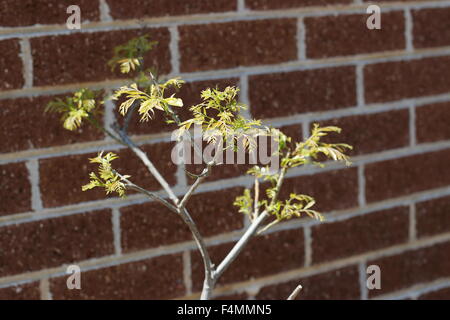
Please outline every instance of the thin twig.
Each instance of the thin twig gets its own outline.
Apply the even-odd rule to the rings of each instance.
[[[120,131],[118,131],[119,134],[124,143],[137,155],[146,166],[150,172],[155,178],[163,188],[166,192],[171,200],[177,205],[179,201],[178,197],[174,193],[167,182],[162,176],[148,157],[145,152],[141,150],[131,141],[127,135]]]
[[[119,174],[120,173],[115,172],[120,176],[121,180],[125,182],[127,187],[131,189],[135,190],[146,195],[153,200],[155,200],[161,203],[172,211],[180,216],[190,230],[196,243],[204,262],[205,274],[205,286],[204,295],[202,295],[202,299],[207,300],[211,295],[213,287],[212,275],[213,273],[213,266],[205,243],[195,223],[190,215],[188,211],[185,207],[176,207],[161,197],[133,183],[126,178]]]
[[[169,112],[169,114],[174,122],[179,126],[182,123],[177,113],[168,105],[166,107]],[[194,149],[194,151],[203,161],[203,156],[202,152],[199,148],[195,142],[194,138],[191,136],[189,132],[186,133],[189,135],[189,139]],[[162,95],[162,93],[159,86],[158,79],[154,76],[152,72],[149,72],[151,80],[153,84],[159,93],[160,94]]]
[[[214,284],[213,277],[213,265],[210,258],[206,245],[203,238],[200,233],[196,225],[186,208],[178,208],[180,214],[182,218],[189,228],[196,242],[204,263],[205,274],[205,278],[201,298],[203,300],[208,300],[211,296]]]
[[[254,206],[253,219],[256,219],[259,214],[259,179],[256,177],[255,176],[254,191],[255,195],[254,200]]]
[[[237,257],[251,238],[269,215],[269,213],[265,210],[255,219],[245,233],[219,265],[213,276],[215,281],[218,279],[229,266]],[[276,187],[274,196],[271,203],[273,204],[276,200],[283,182],[287,169],[283,168],[278,179]]]
[[[122,132],[127,135],[129,133],[127,133],[130,122],[136,108],[137,108],[138,103],[139,102],[135,101],[134,102],[130,108],[125,116],[124,121],[124,123],[121,129]]]
[[[295,300],[295,299],[298,295],[302,289],[302,286],[300,285],[299,284],[296,288],[287,299],[288,300]]]
[[[196,181],[194,183],[190,188],[183,198],[179,204],[178,208],[184,207],[185,205],[192,195],[197,188],[209,175],[210,169],[211,171],[212,164],[208,164],[206,168],[203,171],[198,177]]]
[[[131,149],[140,159],[146,166],[155,179],[159,182],[175,205],[175,206],[161,197],[133,183],[116,172],[121,178],[127,188],[135,190],[161,203],[172,211],[178,214],[189,228],[200,252],[204,263],[205,273],[204,289],[201,298],[206,300],[210,298],[214,287],[213,272],[213,266],[204,240],[191,216],[185,206],[190,197],[201,182],[205,179],[214,163],[212,162],[204,169],[207,171],[202,174],[184,197],[182,203],[178,206],[179,200],[165,179],[161,175],[146,154],[136,146],[132,140],[128,137],[127,132],[128,126],[130,121],[131,115],[127,115],[124,125],[121,129],[116,122],[112,127],[116,133],[120,138],[117,137],[107,129],[101,126],[95,118],[89,119],[94,126],[103,131],[121,144]],[[172,117],[179,125],[181,123],[177,115],[169,109]],[[151,73],[152,80],[157,85],[156,81]]]
[[[122,180],[126,182],[126,187],[133,190],[137,191],[146,195],[153,200],[155,200],[161,203],[168,208],[173,212],[178,214],[178,209],[169,202],[164,199],[161,197],[137,185],[136,185],[128,180],[122,178]]]
[[[256,231],[268,216],[267,211],[263,211],[253,222],[241,238],[232,249],[225,258],[219,265],[216,270],[214,274],[214,279],[217,280],[229,266],[237,257],[243,249],[250,239],[256,232]]]

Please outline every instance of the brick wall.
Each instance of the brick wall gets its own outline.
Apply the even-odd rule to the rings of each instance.
[[[277,126],[286,127],[294,135],[305,136],[313,122],[339,125],[345,130],[341,139],[355,146],[351,168],[333,164],[324,169],[298,169],[289,174],[283,194],[293,190],[317,197],[319,209],[326,213],[327,223],[304,220],[282,224],[252,242],[220,281],[217,296],[237,298],[284,299],[300,281],[304,288],[301,299],[450,298],[450,1],[373,1],[382,7],[382,31],[370,31],[365,27],[367,0],[153,0],[76,0],[1,0],[0,9],[0,299],[131,298],[198,298],[202,277],[201,260],[189,233],[180,220],[162,207],[134,193],[124,200],[105,196],[102,191],[80,192],[91,168],[85,160],[100,149],[117,151],[122,157],[118,167],[148,189],[159,191],[159,186],[130,152],[121,148],[104,135],[87,127],[74,134],[63,130],[56,116],[42,114],[47,101],[82,87],[113,89],[121,84],[120,74],[112,74],[105,65],[114,46],[137,34],[150,33],[160,44],[147,58],[165,75],[180,75],[189,82],[180,93],[188,105],[198,101],[198,91],[208,86],[234,84],[242,88],[241,99],[250,106],[249,113]],[[252,182],[237,167],[219,167],[189,205],[202,233],[206,236],[213,260],[217,263],[244,231],[247,223],[231,204],[233,198]],[[139,144],[147,151],[179,195],[183,193],[191,181],[170,160],[170,129],[155,122],[143,125],[136,122],[130,127]],[[76,3],[81,6],[83,24],[80,32],[65,29],[66,6]],[[368,291],[364,284],[366,265],[379,264],[382,272],[382,290]],[[82,291],[66,290],[66,265],[77,263],[82,269]],[[108,126],[117,114],[109,103],[102,119]]]

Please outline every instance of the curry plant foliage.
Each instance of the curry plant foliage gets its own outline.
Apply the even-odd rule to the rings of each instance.
[[[175,93],[167,97],[165,93],[170,88],[180,88],[184,82],[181,80],[175,79],[171,79],[162,84],[152,84],[142,89],[138,88],[138,84],[134,83],[129,86],[125,86],[116,91],[112,98],[113,100],[117,100],[122,96],[127,99],[120,105],[119,110],[123,117],[135,103],[139,104],[138,112],[142,121],[149,121],[157,110],[164,112],[165,114],[169,114],[173,111],[169,110],[171,106],[178,107],[183,107],[183,101],[180,99],[175,97]]]
[[[46,110],[61,113],[64,129],[75,130],[84,124],[84,120],[102,130],[117,142],[129,148],[139,157],[167,194],[168,200],[137,185],[129,180],[130,176],[115,170],[112,163],[118,156],[111,152],[100,152],[97,157],[90,159],[90,162],[98,165],[98,173],[90,172],[89,182],[82,187],[83,192],[95,188],[103,188],[107,194],[116,193],[121,197],[125,196],[127,190],[132,189],[148,196],[151,200],[160,202],[183,219],[191,231],[203,259],[205,271],[205,279],[201,299],[209,299],[217,280],[233,261],[252,236],[267,229],[277,223],[298,217],[307,216],[322,221],[324,216],[314,209],[315,201],[310,195],[292,193],[285,199],[280,199],[280,192],[286,173],[296,167],[313,164],[324,165],[319,161],[324,158],[350,163],[344,152],[351,148],[348,144],[324,142],[323,137],[333,132],[339,133],[340,129],[336,127],[322,127],[314,123],[310,137],[303,141],[297,142],[279,130],[265,125],[260,120],[244,118],[241,113],[247,107],[238,101],[239,88],[228,86],[223,90],[216,88],[207,88],[200,93],[201,103],[191,106],[186,106],[181,98],[177,97],[177,91],[185,82],[178,78],[159,81],[154,73],[145,66],[144,56],[158,44],[148,36],[131,39],[128,43],[115,48],[113,57],[108,64],[113,69],[118,66],[123,74],[133,74],[131,81],[114,91],[112,95],[104,99],[120,100],[119,113],[125,118],[124,125],[120,127],[117,122],[109,128],[101,126],[98,118],[103,102],[99,97],[99,93],[88,89],[81,89],[71,97],[50,102]],[[276,154],[279,160],[279,169],[275,171],[267,165],[256,165],[247,172],[254,180],[254,187],[247,189],[233,201],[239,212],[248,216],[252,224],[240,240],[221,263],[216,266],[211,262],[205,242],[185,205],[198,186],[211,172],[212,167],[221,164],[214,161],[204,161],[204,169],[201,175],[188,174],[197,180],[190,186],[182,198],[178,198],[162,175],[157,171],[151,160],[127,135],[127,127],[132,114],[136,112],[144,123],[153,119],[156,112],[163,113],[167,123],[178,125],[178,138],[191,131],[194,126],[201,127],[203,134],[203,140],[209,143],[215,142],[221,137],[228,147],[236,151],[239,138],[243,141],[244,151],[250,152],[258,147],[258,136],[269,136],[277,142]],[[192,116],[187,119],[180,119],[177,112],[178,108],[187,108]],[[194,144],[193,138],[189,143]]]
[[[95,163],[99,165],[98,171],[99,177],[93,172],[90,173],[90,182],[82,187],[83,191],[89,190],[98,187],[104,188],[107,194],[116,192],[119,196],[124,197],[125,195],[125,184],[121,181],[130,177],[129,175],[121,176],[113,170],[111,162],[119,157],[114,152],[110,152],[103,156],[103,152],[100,152],[98,156],[94,158],[89,159],[91,163]]]
[[[63,114],[61,118],[65,129],[73,131],[80,127],[84,119],[89,119],[94,114],[96,107],[96,96],[98,96],[97,92],[87,89],[82,89],[74,93],[73,97],[67,97],[65,100],[58,98],[52,101],[47,105],[46,110],[48,112],[55,112]]]
[[[121,45],[117,46],[114,50],[114,57],[107,63],[113,71],[119,65],[121,73],[128,73],[135,70],[141,66],[144,55],[158,44],[156,41],[149,41],[149,35],[143,36],[131,39],[128,43]]]

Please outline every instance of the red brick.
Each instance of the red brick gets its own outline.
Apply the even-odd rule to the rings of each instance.
[[[415,10],[412,11],[413,23],[413,31],[414,47],[416,48],[437,47],[450,45],[450,8],[429,8],[431,9]]]
[[[238,86],[238,78],[232,78],[228,79],[222,79],[201,81],[185,83],[177,93],[176,91],[176,96],[182,99],[185,107],[175,109],[181,121],[189,120],[193,116],[189,108],[194,105],[198,104],[202,102],[201,95],[201,91],[208,88],[218,88],[222,90],[229,86]],[[166,117],[160,112],[155,112],[153,119],[148,122],[142,122],[136,112],[132,118],[129,125],[129,134],[152,134],[172,131],[177,129],[176,124],[166,124]],[[116,111],[116,117],[120,123],[123,123],[123,117]],[[171,94],[170,92],[167,96]]]
[[[430,236],[446,232],[450,232],[450,197],[447,196],[442,198],[434,199],[422,202],[416,204],[416,214],[417,232],[419,237]]]
[[[265,0],[246,0],[246,7],[255,10],[267,10],[280,9],[300,7],[313,6],[321,6],[343,4],[347,4],[353,2],[350,0],[285,0],[281,1]]]
[[[233,282],[244,281],[297,268],[302,267],[304,263],[304,238],[302,229],[281,231],[258,237],[252,238],[245,248],[236,259],[224,273],[219,281],[219,285]],[[192,277],[194,290],[200,291],[203,283],[204,275],[203,263],[199,254],[196,251],[192,256]],[[211,247],[209,250],[212,261],[217,265],[221,262],[232,248],[235,243],[227,243]]]
[[[210,182],[219,180],[224,179],[229,179],[245,175],[247,171],[252,167],[252,165],[246,164],[224,164],[213,167],[210,172],[210,176],[205,179],[206,182]],[[206,165],[187,164],[186,167],[187,172],[192,173],[190,174],[198,175],[202,173]],[[197,179],[186,174],[187,180],[189,184],[193,184],[195,181]]]
[[[321,126],[330,125],[341,127],[342,132],[338,134],[330,133],[329,138],[325,138],[324,141],[333,142],[343,142],[352,145],[354,148],[346,153],[352,156],[373,153],[391,149],[401,148],[409,145],[409,115],[408,110],[395,110],[393,111],[363,115],[350,116],[321,122]]]
[[[249,77],[249,95],[251,103],[251,110],[253,115],[258,118],[266,118],[287,116],[301,113],[331,110],[353,106],[356,104],[356,79],[354,67],[339,67],[332,68],[308,70],[285,73],[258,75]]]
[[[420,107],[416,109],[416,120],[417,140],[422,143],[423,142],[431,142],[445,140],[450,140],[450,126],[448,122],[450,115],[450,102],[444,102]]]
[[[374,163],[367,165],[365,170],[366,182],[366,197],[368,202],[372,202],[408,195],[413,193],[446,186],[450,183],[450,171],[448,164],[450,157],[450,149],[440,151],[427,153],[405,157]]]
[[[24,163],[13,163],[0,166],[0,197],[1,201],[0,208],[0,216],[23,212],[31,210],[31,185],[28,178],[29,174],[27,169]]]
[[[81,290],[68,290],[66,284],[67,277],[54,278],[50,282],[50,288],[53,299],[60,300],[74,299],[77,300],[109,300],[128,299],[133,300],[156,299],[154,300],[175,298],[185,294],[185,289],[183,283],[183,269],[181,255],[167,255],[145,260],[104,268],[87,271],[81,270]]]
[[[64,264],[104,256],[114,252],[111,216],[110,210],[101,210],[92,212],[61,217],[2,227],[0,234],[0,242],[3,249],[0,255],[0,275],[3,276],[16,274],[48,268],[60,266]]]
[[[97,153],[66,156],[40,160],[40,185],[42,200],[45,207],[52,207],[65,205],[87,201],[99,200],[107,197],[104,190],[98,188],[82,192],[81,187],[89,182],[89,173],[93,171],[97,172],[98,166],[94,164],[89,163],[89,158],[95,157]],[[124,149],[115,152],[121,157],[112,163],[114,168],[120,173],[131,175],[130,180],[142,187],[153,191],[162,189],[157,181],[151,175],[143,163],[128,149]],[[159,144],[146,145],[143,149],[166,180],[171,185],[176,184],[176,168],[171,159],[171,151],[173,144],[165,143],[157,143]],[[116,194],[112,194],[111,197],[116,197]]]
[[[131,206],[120,209],[121,215],[120,219],[122,250],[125,252],[130,252],[142,249],[160,246],[179,242],[188,241],[192,238],[188,228],[184,224],[180,217],[165,207],[158,203],[151,202],[148,203]]]
[[[261,288],[256,298],[258,300],[286,300],[293,291],[299,284],[303,286],[296,300],[355,300],[360,298],[359,277],[358,270],[356,266],[351,266],[307,277],[303,277],[296,280],[268,286]]]
[[[0,90],[7,90],[20,88],[24,85],[23,70],[23,66],[22,61],[19,55],[20,53],[20,47],[18,39],[11,39],[7,40],[0,41],[0,51],[3,53],[0,57],[0,68],[2,71],[0,75]]]
[[[318,263],[352,256],[376,250],[402,243],[408,241],[409,231],[409,207],[397,207],[395,208],[376,212],[340,221],[329,223],[323,223],[312,228],[312,259],[313,263]]]
[[[420,300],[450,300],[450,288],[444,288],[438,290],[429,292],[422,295],[417,298]]]
[[[450,257],[448,253],[450,250],[450,242],[446,242],[419,249],[412,250],[399,254],[382,258],[368,262],[367,265],[379,265],[381,272],[381,290],[370,290],[369,295],[374,296],[405,289],[414,285],[429,282],[450,276]]]
[[[292,19],[272,19],[268,20],[245,21],[210,24],[183,26],[179,28],[180,36],[181,72],[189,72],[216,69],[223,69],[244,66],[274,64],[293,60],[297,57],[296,34],[296,21]]]
[[[5,27],[30,26],[38,24],[42,25],[49,24],[65,24],[70,14],[66,13],[67,8],[71,5],[78,5],[81,10],[81,19],[83,22],[90,21],[98,21],[100,15],[99,8],[99,4],[97,0],[42,0],[38,1],[32,0],[24,0],[20,1],[12,0],[3,0],[0,4],[0,11],[2,14],[0,17],[0,26]]]
[[[432,57],[419,60],[415,60],[395,62],[388,62],[369,65],[364,68],[365,96],[366,102],[371,103],[383,102],[395,100],[440,94],[450,91],[450,76],[447,71],[450,67],[450,57]]]
[[[316,202],[314,209],[324,212],[351,208],[357,206],[358,191],[357,172],[356,168],[348,168],[350,169],[336,170],[312,175],[308,175],[291,178],[286,179],[282,186],[279,197],[280,200],[287,199],[291,193],[304,194],[309,195],[315,198]]]
[[[236,0],[217,0],[213,1],[205,0],[189,0],[181,2],[176,0],[154,0],[150,2],[143,0],[107,0],[110,10],[111,16],[115,19],[127,19],[149,17],[170,16],[199,14],[205,14],[219,12],[235,11],[237,8]]]
[[[0,288],[0,300],[40,300],[40,295],[39,282],[33,282],[29,283],[2,288]]]
[[[306,30],[306,39],[307,57],[316,58],[323,58],[337,56],[342,56],[404,49],[406,44],[404,36],[405,25],[403,12],[390,12],[382,14],[383,22],[382,29],[378,30],[368,30],[366,23],[368,16],[365,14],[359,14],[332,16],[306,18],[304,22]]]
[[[158,46],[148,53],[145,58],[145,67],[155,67],[159,74],[166,74],[171,71],[170,60],[170,53],[168,47],[170,35],[166,28],[157,28],[153,29],[128,30],[88,33],[79,33],[67,35],[39,37],[30,40],[33,57],[34,84],[39,86],[48,85],[58,85],[77,82],[88,82],[123,77],[117,70],[114,74],[106,64],[113,57],[113,48],[126,42],[139,35],[149,34],[151,39],[159,42]]]
[[[13,152],[37,148],[42,148],[103,139],[103,133],[92,126],[88,123],[84,123],[82,127],[75,131],[69,131],[63,128],[60,114],[43,112],[48,102],[56,98],[56,96],[41,96],[41,97],[0,100],[0,115],[3,124],[0,130],[0,152]],[[61,98],[64,96],[57,96]]]
[[[192,236],[189,230],[180,217],[160,204],[152,202],[143,204],[126,207],[121,209],[121,214],[122,243],[123,251],[126,252],[180,242],[192,240]],[[243,228],[243,217],[232,204],[237,195],[242,195],[242,188],[234,188],[213,192],[201,193],[193,196],[188,203],[187,207],[201,234],[206,237]]]

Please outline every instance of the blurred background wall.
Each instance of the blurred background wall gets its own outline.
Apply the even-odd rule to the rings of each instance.
[[[135,156],[87,125],[74,134],[63,129],[58,116],[42,113],[47,102],[82,87],[105,88],[107,93],[125,82],[106,66],[114,47],[137,35],[148,34],[160,43],[150,56],[148,65],[157,66],[160,76],[180,76],[188,82],[180,92],[187,106],[199,102],[200,90],[212,86],[239,85],[242,101],[250,106],[248,114],[285,130],[297,138],[306,137],[313,122],[342,126],[344,132],[335,139],[354,145],[353,164],[294,170],[288,177],[283,194],[295,191],[317,197],[317,208],[325,213],[327,220],[324,224],[307,219],[287,221],[252,242],[220,281],[216,296],[241,299],[285,299],[299,282],[304,287],[299,299],[450,298],[450,1],[371,1],[381,6],[382,30],[367,30],[366,0],[125,0],[1,0],[0,11],[0,299],[138,298],[147,299],[197,298],[203,279],[202,264],[190,235],[179,219],[163,208],[134,193],[124,200],[105,196],[103,191],[81,192],[92,168],[86,159],[101,150],[115,150],[122,158],[117,161],[120,171],[131,175],[134,181],[152,190],[160,189]],[[216,168],[188,206],[209,244],[212,257],[217,264],[248,224],[232,205],[233,199],[252,183],[237,166],[227,165]],[[145,124],[134,121],[130,131],[180,195],[192,181],[181,168],[170,161],[170,129],[156,120]],[[65,268],[72,263],[82,267],[82,290],[67,290]],[[381,268],[382,290],[368,290],[365,284],[367,266],[375,264]],[[82,30],[66,29],[67,7],[72,4],[81,6]],[[109,126],[117,115],[114,105],[108,101],[102,119]]]

